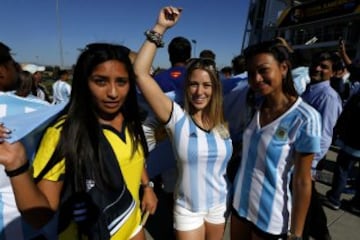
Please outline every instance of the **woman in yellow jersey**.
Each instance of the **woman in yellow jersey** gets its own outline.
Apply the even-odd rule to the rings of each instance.
[[[25,219],[33,226],[39,228],[47,224],[58,211],[59,238],[67,239],[146,239],[141,225],[141,211],[155,212],[157,201],[146,172],[144,160],[148,150],[141,124],[136,96],[135,74],[129,56],[130,50],[124,46],[102,43],[95,43],[87,46],[81,54],[74,69],[71,98],[61,117],[47,129],[35,157],[32,171],[28,170],[28,164],[24,149],[20,143],[10,144],[3,141],[0,144],[0,163],[4,165],[13,187],[18,207]],[[144,196],[140,204],[139,191],[141,184],[144,188]],[[4,126],[0,125],[0,141],[5,130]]]

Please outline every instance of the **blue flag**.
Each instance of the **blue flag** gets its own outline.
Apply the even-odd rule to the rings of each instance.
[[[66,104],[51,105],[46,102],[36,99],[31,99],[19,97],[11,93],[6,93],[0,92],[0,122],[4,123],[4,126],[11,130],[11,134],[9,139],[6,140],[10,143],[12,143],[20,140],[25,146],[28,154],[28,159],[32,159],[39,142],[44,131],[50,122],[53,121],[64,108]]]

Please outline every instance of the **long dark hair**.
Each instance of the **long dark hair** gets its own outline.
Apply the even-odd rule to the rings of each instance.
[[[278,63],[285,63],[288,67],[287,73],[282,82],[282,89],[285,95],[298,97],[298,94],[294,85],[293,78],[291,73],[292,65],[291,61],[292,57],[292,52],[289,51],[289,47],[283,44],[276,39],[274,40],[265,41],[257,44],[252,45],[245,49],[243,53],[247,64],[251,58],[259,54],[268,53],[266,54],[271,54]],[[255,98],[253,90],[250,88],[248,92],[248,101],[249,105],[253,107],[255,104]]]
[[[94,43],[87,46],[78,58],[74,71],[72,85],[72,90],[70,100],[64,111],[67,115],[63,124],[60,139],[55,154],[55,162],[65,158],[65,181],[69,181],[71,187],[74,192],[81,192],[86,190],[86,176],[91,176],[100,188],[104,188],[111,189],[112,185],[107,176],[107,169],[104,168],[104,155],[99,146],[99,140],[102,129],[99,123],[94,103],[91,101],[92,97],[88,84],[88,79],[97,65],[109,60],[117,60],[124,64],[129,76],[130,88],[124,104],[121,109],[127,127],[130,133],[134,148],[132,150],[133,154],[137,150],[140,143],[146,156],[148,151],[146,142],[139,117],[139,109],[137,101],[135,80],[135,75],[132,64],[128,56],[130,51],[128,48],[118,45],[103,43]]]

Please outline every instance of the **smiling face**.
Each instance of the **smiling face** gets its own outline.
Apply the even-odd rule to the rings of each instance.
[[[310,77],[312,82],[319,82],[329,80],[334,74],[332,67],[333,64],[331,60],[324,60],[320,61],[316,61],[311,64],[309,71]]]
[[[255,55],[249,59],[249,62],[247,63],[248,75],[248,79],[250,86],[254,91],[259,93],[262,95],[266,95],[275,93],[282,92],[283,80],[286,75],[288,70],[288,66],[284,63],[280,63],[274,58],[272,54],[266,53],[261,53]]]
[[[120,113],[120,110],[124,103],[128,94],[130,86],[128,73],[126,69],[124,64],[116,60],[110,60],[100,64],[95,67],[88,80],[89,88],[93,98],[93,101],[97,109],[97,113],[101,119],[106,119],[113,118]]]
[[[213,89],[212,88],[212,82],[210,77],[207,71],[200,69],[195,69],[191,74],[189,81],[188,92],[188,98],[195,111],[199,111],[205,109],[208,105],[211,99]]]

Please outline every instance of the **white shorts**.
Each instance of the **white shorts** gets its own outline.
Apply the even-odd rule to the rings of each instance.
[[[203,225],[205,221],[212,224],[224,224],[226,220],[226,213],[227,207],[226,203],[215,206],[207,211],[193,212],[176,204],[174,208],[174,228],[179,231],[188,231],[196,229]]]

